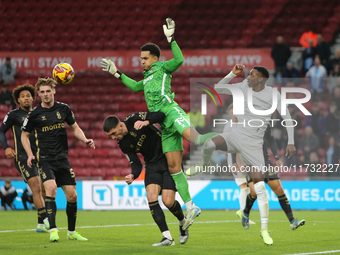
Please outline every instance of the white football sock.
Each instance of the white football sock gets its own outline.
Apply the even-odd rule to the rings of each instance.
[[[259,183],[254,184],[255,191],[257,195],[257,200],[260,213],[261,221],[261,230],[264,229],[268,229],[268,223],[269,209],[269,205],[264,181],[257,182]]]
[[[185,204],[187,211],[194,207],[195,205],[192,200],[189,201],[185,203]]]
[[[208,165],[209,162],[212,154],[216,149],[216,145],[215,144],[210,137],[204,144],[202,150],[202,155],[203,165]]]
[[[241,188],[240,191],[239,201],[240,207],[240,211],[241,209],[242,213],[246,205],[247,194],[248,195],[250,191],[250,188],[246,187],[248,188]]]
[[[169,239],[172,240],[172,237],[169,230],[163,232],[162,233],[164,237]]]

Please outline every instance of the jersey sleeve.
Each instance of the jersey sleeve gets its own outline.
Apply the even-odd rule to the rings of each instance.
[[[165,114],[162,112],[138,112],[127,116],[124,120],[124,121],[132,125],[137,121],[143,121],[148,120],[150,124],[158,123],[162,121],[165,117]]]
[[[3,148],[3,149],[7,149],[9,146],[7,142],[7,140],[6,135],[5,135],[9,128],[10,128],[14,125],[13,118],[10,113],[7,113],[7,114],[4,119],[0,127],[0,142]]]
[[[130,89],[135,92],[145,91],[144,90],[143,80],[142,80],[138,82],[130,78],[123,74],[122,73],[121,78],[122,82]]]
[[[243,87],[248,86],[247,81],[247,79],[245,79],[241,82],[240,83],[228,84],[236,75],[234,75],[231,71],[229,74],[216,84],[214,88],[215,88],[216,92],[220,94],[224,94],[231,95],[232,93],[231,89],[226,87],[226,85],[232,85],[233,87],[237,87],[242,89]]]
[[[167,72],[171,73],[175,71],[183,64],[184,60],[184,58],[182,53],[178,45],[174,40],[172,43],[171,41],[171,47],[174,57],[174,58],[170,60],[165,63],[164,68]]]
[[[142,164],[139,158],[136,153],[132,152],[129,152],[125,154],[131,165],[131,172],[133,175],[135,180],[136,179],[139,177],[139,176],[142,170]]]
[[[67,114],[65,120],[66,122],[69,126],[74,124],[76,122],[74,114],[70,108],[71,107],[67,106]]]
[[[4,118],[4,119],[0,127],[0,131],[4,132],[5,133],[15,124],[14,121],[13,115],[9,112]]]
[[[28,114],[26,118],[23,123],[22,130],[30,133],[33,131],[35,124],[36,115],[34,109],[32,109]]]
[[[147,112],[146,115],[146,120],[148,120],[150,124],[159,123],[163,121],[166,116],[165,115],[163,112],[159,111],[160,112]]]

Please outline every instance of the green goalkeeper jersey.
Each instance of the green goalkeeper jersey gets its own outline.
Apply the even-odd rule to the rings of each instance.
[[[179,47],[174,40],[171,44],[171,48],[175,58],[165,62],[156,62],[152,64],[148,71],[143,71],[144,79],[138,82],[135,81],[123,74],[121,77],[123,83],[129,88],[135,92],[144,91],[145,99],[148,108],[150,112],[162,111],[166,111],[166,109],[170,104],[174,102],[175,94],[171,92],[171,83],[172,73],[178,69],[182,65],[184,58]]]

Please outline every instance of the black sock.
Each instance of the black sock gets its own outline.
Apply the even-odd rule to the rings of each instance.
[[[279,201],[280,204],[282,209],[285,213],[290,222],[294,219],[290,204],[285,194],[283,195],[278,197]]]
[[[75,229],[76,220],[77,212],[77,202],[73,203],[67,202],[66,212],[68,220],[68,230],[70,231],[74,231]]]
[[[181,207],[178,201],[176,199],[175,201],[171,208],[169,208],[170,212],[180,221],[182,221],[184,219],[184,215]]]
[[[152,215],[161,232],[167,231],[168,229],[168,227],[166,223],[165,216],[162,209],[161,208],[158,201],[153,201],[155,202],[149,202],[149,207]]]
[[[246,205],[244,209],[244,214],[247,216],[249,216],[250,211],[256,199],[257,198],[254,198],[250,193],[247,195],[246,204]]]
[[[44,207],[39,209],[38,210],[38,224],[42,224],[44,223],[43,220],[48,217],[47,215],[46,208]]]
[[[56,216],[56,207],[55,198],[47,196],[46,195],[45,202],[45,207],[47,212],[47,216],[49,221],[50,227],[50,229],[56,228],[56,220],[55,222]]]

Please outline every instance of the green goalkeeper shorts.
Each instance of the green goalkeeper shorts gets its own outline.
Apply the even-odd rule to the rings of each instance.
[[[174,151],[183,151],[183,141],[182,134],[185,129],[191,127],[189,118],[182,108],[180,108],[174,101],[164,112],[166,116],[161,124],[162,132],[162,145],[163,153]]]

